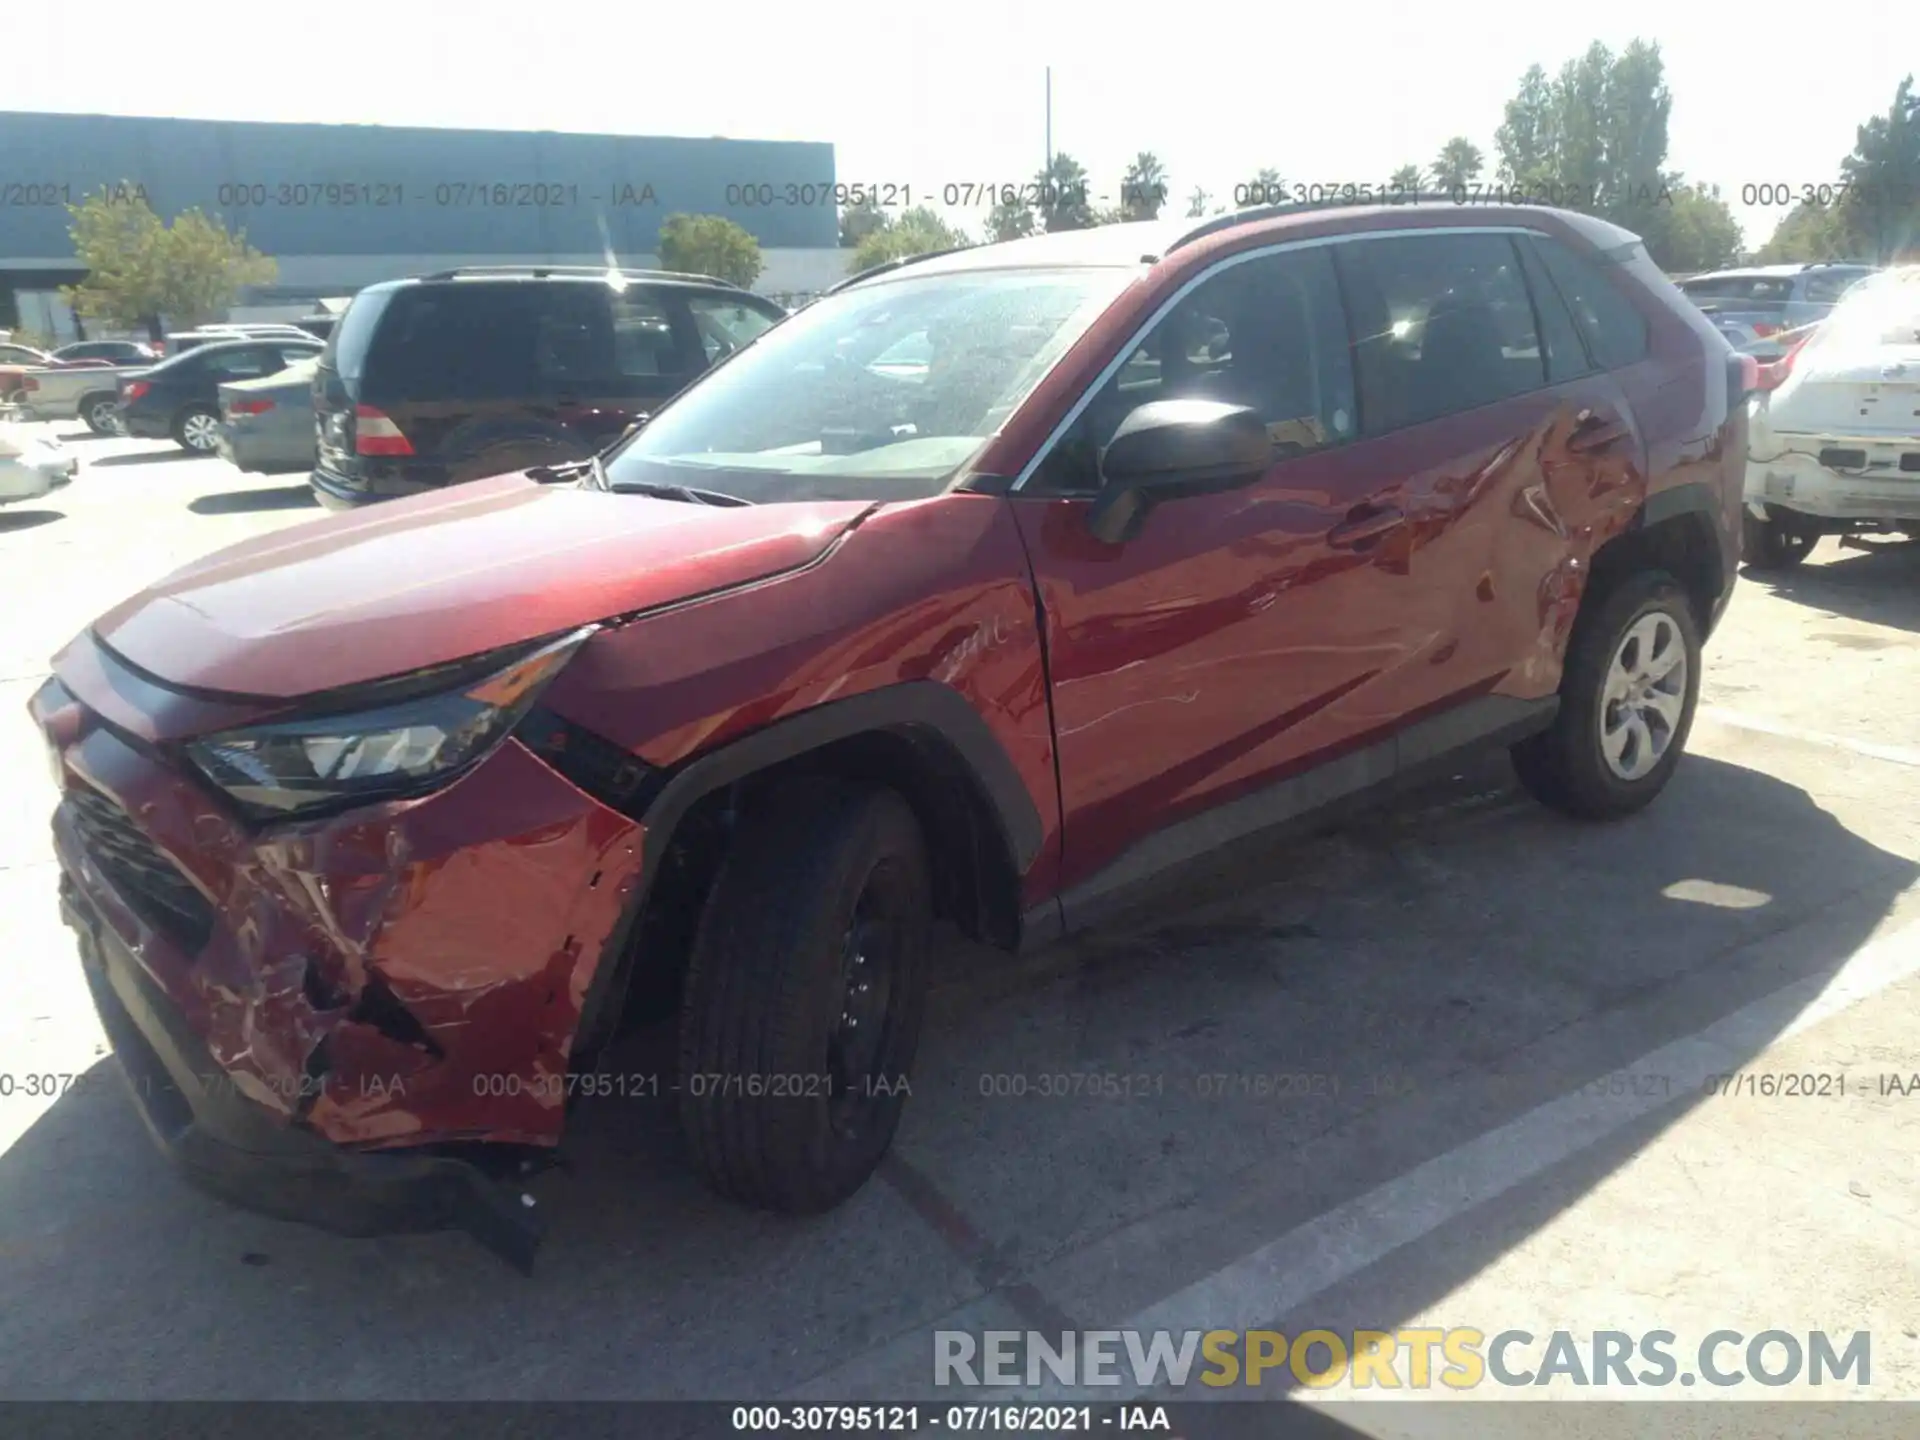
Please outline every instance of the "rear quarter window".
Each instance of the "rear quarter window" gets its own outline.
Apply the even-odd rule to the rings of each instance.
[[[395,289],[372,289],[359,292],[329,337],[323,354],[323,362],[349,383],[358,383],[363,375],[367,354],[382,317],[394,296],[399,292]]]
[[[366,346],[361,378],[369,402],[508,399],[533,393],[536,349],[564,336],[542,334],[534,284],[455,281],[402,288],[392,294]],[[341,330],[352,329],[352,310]]]
[[[1588,257],[1557,241],[1543,236],[1535,238],[1534,249],[1571,314],[1594,360],[1603,370],[1619,369],[1645,359],[1650,346],[1648,321],[1606,272],[1610,262]]]

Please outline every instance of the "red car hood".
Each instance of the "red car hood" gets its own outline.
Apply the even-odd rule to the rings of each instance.
[[[135,666],[177,686],[284,699],[406,672],[599,620],[755,581],[814,561],[873,504],[867,501],[718,507],[538,484],[513,474],[295,527],[216,552],[128,599],[95,621],[93,634]]]

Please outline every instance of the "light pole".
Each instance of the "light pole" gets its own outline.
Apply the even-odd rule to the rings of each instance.
[[[1050,182],[1052,153],[1051,142],[1051,66],[1046,66],[1045,71],[1045,168],[1043,173]]]

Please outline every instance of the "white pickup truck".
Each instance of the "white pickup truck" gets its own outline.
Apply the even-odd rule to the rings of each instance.
[[[140,374],[151,365],[75,366],[54,369],[0,367],[0,406],[8,407],[20,420],[33,421],[83,420],[94,433],[105,434],[114,432],[120,379]]]

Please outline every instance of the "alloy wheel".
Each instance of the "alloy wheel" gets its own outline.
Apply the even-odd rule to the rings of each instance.
[[[203,412],[196,412],[185,419],[182,426],[182,438],[187,447],[195,451],[205,452],[213,450],[217,444],[218,422],[214,416]]]
[[[1616,648],[1601,695],[1600,736],[1602,752],[1609,770],[1622,781],[1637,781],[1652,771],[1671,748],[1685,709],[1688,677],[1686,644],[1678,624],[1670,614],[1657,610],[1642,614],[1626,631]]]

